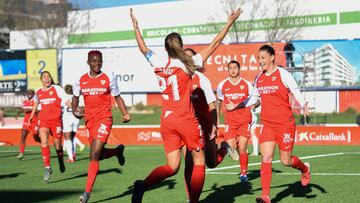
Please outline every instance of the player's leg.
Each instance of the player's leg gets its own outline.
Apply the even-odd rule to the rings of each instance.
[[[256,135],[256,124],[252,124],[250,130],[251,139],[252,141],[253,151],[251,155],[256,156],[258,156],[259,152],[258,150],[259,146],[259,141]]]
[[[64,138],[64,143],[65,147],[68,157],[67,163],[68,162],[74,162],[73,145],[71,134],[71,132],[69,132],[67,128],[64,125],[64,134],[63,132]]]
[[[54,146],[56,150],[59,166],[59,169],[61,173],[64,173],[65,171],[65,166],[63,156],[64,156],[63,153],[63,149],[61,144],[61,140],[62,136],[54,136],[54,135],[53,133]]]
[[[205,158],[206,166],[210,168],[214,168],[221,163],[227,153],[227,148],[223,145],[218,149],[216,142],[216,141],[215,137],[214,139],[205,141]]]
[[[238,143],[239,158],[240,168],[240,173],[241,171],[240,178],[241,182],[245,182],[247,181],[247,177],[248,159],[247,147],[248,143],[248,136],[239,136]]]
[[[182,152],[184,156],[185,160],[184,177],[186,189],[187,197],[189,201],[190,197],[190,187],[191,177],[193,169],[194,164],[193,162],[193,158],[191,152],[188,150],[187,149],[185,145],[182,148]]]
[[[21,137],[19,145],[19,155],[16,157],[20,160],[24,160],[24,156],[25,146],[26,138],[29,132],[28,130],[23,128],[21,132]]]
[[[239,155],[237,151],[236,150],[236,146],[237,128],[234,126],[225,124],[225,133],[224,138],[225,140],[226,141],[221,143],[221,147],[223,147],[227,149],[227,153],[230,158],[234,160],[239,160]]]
[[[192,150],[192,155],[194,164],[191,178],[190,187],[191,188],[190,193],[190,202],[198,202],[202,191],[205,179],[205,159],[204,152],[201,148],[200,150]]]
[[[50,164],[50,148],[48,144],[48,137],[50,133],[50,132],[49,128],[44,127],[40,127],[39,131],[39,135],[41,140],[41,149],[42,153],[43,163],[45,170],[44,176],[43,179],[44,181],[48,181],[52,172]]]

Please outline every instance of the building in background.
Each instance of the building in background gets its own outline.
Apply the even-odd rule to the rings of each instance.
[[[314,68],[314,72],[305,72],[305,86],[332,86],[351,85],[355,84],[356,75],[356,71],[342,55],[329,43],[315,49],[313,53],[306,53],[304,56],[304,62],[306,67]]]

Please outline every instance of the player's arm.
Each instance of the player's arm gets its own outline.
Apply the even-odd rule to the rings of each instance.
[[[199,53],[201,56],[203,61],[206,61],[209,56],[216,50],[221,43],[224,38],[231,27],[236,20],[240,15],[242,11],[240,8],[238,8],[229,15],[228,18],[226,25],[224,27],[212,41],[209,45],[200,51]]]
[[[33,118],[36,112],[39,105],[39,103],[36,96],[36,100],[34,96],[34,105],[32,110],[31,113],[28,123],[28,126],[31,122],[31,121]]]
[[[118,107],[122,115],[122,121],[125,123],[130,121],[131,119],[131,117],[129,113],[127,112],[124,100],[122,98],[120,95],[114,97]]]
[[[133,15],[132,8],[130,8],[130,16],[132,21],[133,27],[134,30],[137,43],[140,50],[143,54],[143,55],[147,55],[145,54],[151,50],[147,47],[143,38],[140,30],[138,26],[138,22],[135,16]]]
[[[79,107],[79,98],[81,94],[80,81],[76,81],[73,86],[73,96],[71,102],[71,106],[73,115],[77,118],[80,119],[84,116],[83,114],[78,107]]]
[[[19,109],[18,110],[18,111],[15,117],[16,121],[17,120],[20,114],[26,111],[22,108],[21,108]]]

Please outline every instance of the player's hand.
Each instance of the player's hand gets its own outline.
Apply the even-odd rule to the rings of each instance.
[[[122,121],[123,123],[127,123],[127,122],[131,121],[131,115],[127,113],[128,114],[123,115],[122,117]]]
[[[230,101],[228,104],[225,104],[225,108],[227,111],[231,111],[235,109],[237,105]]]
[[[231,24],[238,19],[238,18],[242,12],[241,8],[239,8],[231,12],[229,16],[228,15],[228,20],[227,22]]]
[[[306,102],[303,108],[303,115],[306,116],[310,116],[310,114],[308,106],[307,107],[308,102]]]
[[[217,126],[215,126],[213,125],[209,140],[211,140],[217,137],[217,128],[218,130]]]
[[[30,126],[31,122],[33,118],[34,117],[30,117],[27,123],[27,126]]]
[[[138,22],[136,18],[133,14],[133,10],[134,9],[130,8],[130,16],[134,27],[138,27]]]
[[[78,119],[82,119],[84,116],[84,109],[80,107],[78,107],[74,112],[73,110],[73,115]]]

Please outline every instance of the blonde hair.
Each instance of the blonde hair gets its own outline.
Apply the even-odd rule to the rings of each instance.
[[[173,33],[168,34],[165,39],[165,47],[169,57],[173,58],[178,59],[185,65],[187,72],[187,73],[191,75],[195,73],[196,66],[192,58],[185,53],[183,49],[183,43],[181,37],[178,33],[173,32]]]

